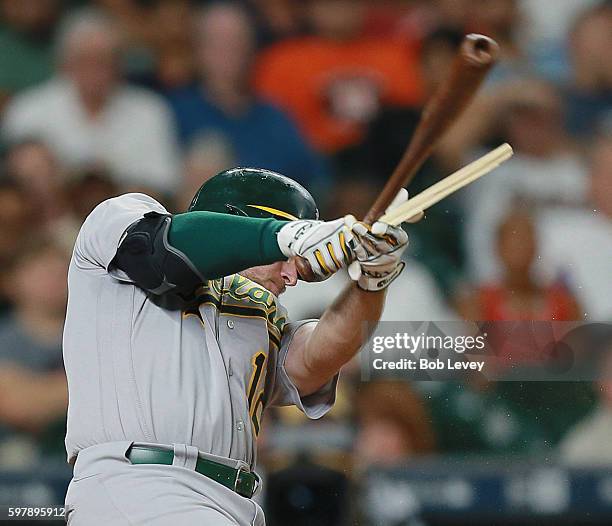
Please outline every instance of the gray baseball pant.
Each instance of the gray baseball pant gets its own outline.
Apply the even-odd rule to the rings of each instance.
[[[195,464],[198,449],[191,447],[183,447],[184,454],[177,465],[133,465],[125,455],[133,442],[124,441],[105,443],[90,447],[79,452],[74,468],[74,475],[67,492],[65,504],[68,526],[265,526],[263,512],[259,505],[187,467]]]

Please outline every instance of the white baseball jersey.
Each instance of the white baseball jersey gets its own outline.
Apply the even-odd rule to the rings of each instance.
[[[309,418],[319,418],[333,406],[337,378],[315,394],[302,399],[284,369],[284,360],[293,335],[299,326],[309,321],[289,323],[285,311],[272,293],[241,275],[233,275],[206,283],[198,293],[199,305],[185,312],[161,309],[122,272],[111,265],[123,235],[128,227],[148,212],[168,213],[157,201],[143,194],[127,194],[103,202],[93,211],[82,226],[73,252],[68,275],[69,297],[64,336],[64,359],[68,379],[69,401],[66,445],[69,461],[83,448],[102,443],[125,440],[166,444],[179,443],[192,445],[204,452],[245,461],[253,467],[255,462],[255,442],[264,408],[271,405],[297,405]]]

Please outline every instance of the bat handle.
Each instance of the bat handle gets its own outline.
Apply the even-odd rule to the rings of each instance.
[[[384,214],[384,210],[380,210],[377,208],[372,207],[365,216],[363,220],[364,223],[371,226],[380,217]]]

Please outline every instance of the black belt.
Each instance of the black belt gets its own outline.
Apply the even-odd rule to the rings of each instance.
[[[240,495],[247,498],[251,498],[255,492],[259,483],[259,478],[255,473],[248,471],[243,468],[233,468],[229,466],[203,458],[198,456],[195,467],[195,471],[234,491]],[[174,458],[174,451],[150,446],[132,446],[126,453],[127,458],[134,464],[153,464],[172,465]]]

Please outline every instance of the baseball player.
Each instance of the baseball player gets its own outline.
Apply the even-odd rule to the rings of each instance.
[[[339,369],[357,353],[363,342],[361,321],[380,319],[386,288],[404,267],[400,257],[408,242],[403,229],[377,224],[371,229],[350,217],[328,222],[319,221],[315,201],[303,187],[283,176],[264,170],[239,168],[220,173],[202,186],[185,214],[170,215],[159,202],[143,194],[127,194],[103,202],[86,218],[75,245],[69,269],[69,299],[64,335],[64,357],[70,391],[66,443],[68,461],[74,464],[74,474],[66,496],[67,521],[71,526],[124,525],[206,525],[217,526],[265,524],[261,508],[251,498],[260,484],[255,467],[255,443],[266,406],[294,404],[311,419],[321,418],[333,405]],[[356,280],[318,320],[290,322],[277,297],[298,280],[295,257],[306,258],[317,276],[324,278],[355,261],[352,274]]]

